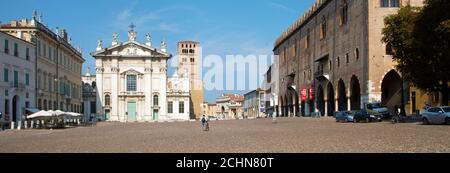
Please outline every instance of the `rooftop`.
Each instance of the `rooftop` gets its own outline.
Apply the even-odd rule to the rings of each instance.
[[[301,28],[304,24],[309,21],[309,20],[322,6],[331,1],[332,0],[316,0],[316,1],[302,16],[298,19],[285,31],[278,37],[274,44],[274,48],[276,49],[279,46],[287,39],[296,31]]]

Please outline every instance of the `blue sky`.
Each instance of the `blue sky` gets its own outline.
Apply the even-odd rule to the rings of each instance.
[[[94,0],[74,0],[70,1],[50,0],[15,0],[13,5],[0,5],[0,21],[5,24],[14,19],[31,18],[33,9],[43,14],[43,21],[51,28],[66,28],[74,46],[79,45],[83,48],[83,55],[86,61],[82,68],[84,74],[87,67],[94,69],[94,59],[88,54],[96,49],[97,39],[102,39],[105,45],[109,45],[112,40],[112,33],[118,32],[120,41],[126,40],[129,23],[133,22],[136,26],[139,41],[144,42],[146,32],[151,33],[154,47],[159,47],[159,43],[162,39],[166,40],[169,52],[176,56],[176,43],[181,40],[195,40],[201,43],[204,55],[215,54],[222,56],[233,54],[251,55],[272,54],[274,40],[313,4],[314,0],[191,0]],[[243,94],[248,91],[205,91],[205,100],[212,102],[222,93],[236,93]]]

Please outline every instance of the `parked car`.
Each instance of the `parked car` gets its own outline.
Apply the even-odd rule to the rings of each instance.
[[[360,122],[367,122],[365,123],[374,122],[376,121],[381,122],[382,121],[382,117],[383,115],[377,112],[369,110],[362,110],[355,112],[353,119],[354,124],[355,123]]]
[[[382,119],[387,119],[392,117],[391,113],[390,113],[388,108],[380,102],[376,102],[372,103],[367,103],[365,107],[366,110],[370,110],[378,113],[382,115]]]
[[[353,122],[354,113],[356,112],[350,111],[338,111],[340,112],[336,112],[335,111],[334,116],[336,120],[336,122]]]
[[[446,124],[450,125],[450,106],[445,106],[447,107],[435,107],[427,109],[422,115],[422,118],[423,124],[427,125],[430,124]]]

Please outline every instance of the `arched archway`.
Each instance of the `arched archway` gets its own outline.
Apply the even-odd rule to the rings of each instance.
[[[283,96],[280,96],[279,103],[279,109],[278,107],[279,116],[282,117],[284,116],[284,103]]]
[[[286,95],[285,96],[284,104],[285,104],[284,110],[284,114],[283,112],[284,117],[288,117],[289,115],[289,108],[291,104],[292,103],[290,103],[288,98],[290,98]]]
[[[17,122],[20,118],[20,114],[19,110],[20,112],[19,96],[18,97],[17,95],[13,97],[12,102],[12,120],[13,122]]]
[[[300,116],[299,113],[300,112],[299,109],[300,106],[299,101],[299,97],[298,93],[294,90],[292,91],[293,93],[292,97],[293,101],[292,99],[293,103],[293,108],[294,106],[293,110],[294,114],[293,113],[294,117]]]
[[[351,79],[351,85],[350,83],[351,93],[350,100],[351,106],[351,110],[360,110],[361,108],[361,93],[360,84],[358,79],[354,74]]]
[[[325,114],[325,100],[323,88],[321,85],[319,85],[317,91],[317,107],[322,116],[326,115]]]
[[[335,111],[335,97],[333,84],[330,81],[327,86],[327,112],[328,116],[333,116]]]
[[[382,103],[388,107],[391,111],[394,109],[395,105],[400,105],[401,103],[401,94],[402,82],[401,77],[395,70],[391,70],[391,71],[387,73],[383,79],[381,86],[382,95],[381,98]]]
[[[340,111],[344,111],[348,110],[348,105],[346,93],[346,89],[344,81],[341,79],[340,78],[338,85],[338,110]]]

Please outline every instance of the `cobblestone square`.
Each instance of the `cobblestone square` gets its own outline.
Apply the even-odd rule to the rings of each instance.
[[[355,124],[351,123],[337,123],[331,118],[314,119],[310,118],[279,118],[275,125],[270,119],[213,121],[210,123],[211,131],[207,132],[202,131],[199,122],[147,123],[100,123],[95,127],[83,127],[59,130],[34,130],[6,131],[0,133],[0,153],[21,153],[25,152],[40,153],[64,153],[68,152],[85,153],[124,153],[146,152],[153,153],[198,153],[267,153],[302,153],[306,152],[321,153],[373,152],[377,153],[408,152],[420,153],[425,152],[450,152],[450,126],[440,125],[423,126],[419,123],[391,124],[387,122],[366,124],[362,123]]]

